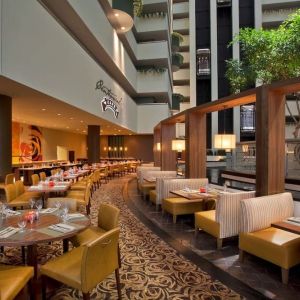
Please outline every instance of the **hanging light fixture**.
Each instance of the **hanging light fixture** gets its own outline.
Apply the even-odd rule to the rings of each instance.
[[[224,133],[222,134],[216,134],[214,137],[214,147],[218,149],[225,149],[226,152],[230,152],[231,150],[236,148],[236,138],[235,134],[226,134],[225,131],[225,118],[226,106],[224,106],[223,123],[224,129]]]

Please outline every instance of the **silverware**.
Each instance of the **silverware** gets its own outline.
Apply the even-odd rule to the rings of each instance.
[[[5,230],[0,231],[0,238],[3,234],[4,235],[12,231],[13,230],[15,229],[11,227],[8,227],[4,229]]]

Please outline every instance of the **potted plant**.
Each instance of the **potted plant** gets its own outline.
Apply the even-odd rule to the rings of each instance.
[[[299,53],[300,45],[300,10],[297,10],[294,14],[290,15],[287,20],[280,25],[277,29],[268,30],[247,28],[241,29],[239,33],[230,44],[239,43],[240,47],[242,60],[240,61],[233,59],[227,61],[227,67],[226,76],[230,83],[231,87],[233,93],[237,93],[246,88],[256,83],[265,84],[271,83],[275,81],[287,79],[300,76],[300,57]],[[299,123],[300,112],[299,97],[296,98],[297,103],[298,119],[293,115],[286,101],[287,109],[290,113],[295,123],[296,129],[294,133],[295,138],[300,137],[300,121]]]
[[[172,110],[179,110],[180,108],[180,103],[183,102],[184,98],[185,97],[181,94],[177,93],[173,93],[172,96]]]

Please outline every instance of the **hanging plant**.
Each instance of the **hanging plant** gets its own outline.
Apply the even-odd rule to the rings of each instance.
[[[172,52],[176,52],[179,51],[180,44],[182,43],[184,39],[182,35],[180,33],[174,32],[171,35],[171,44]]]
[[[172,96],[172,109],[175,110],[179,110],[180,108],[180,102],[184,102],[184,96],[181,94],[177,93],[173,93]]]
[[[138,66],[137,69],[138,72],[146,74],[147,73],[154,73],[161,74],[165,72],[166,72],[166,68],[162,67],[152,66]]]
[[[181,44],[184,40],[184,39],[183,35],[177,32],[172,32],[172,39],[173,37],[178,39]]]
[[[143,5],[143,1],[141,0],[133,0],[134,11],[134,15],[138,17],[140,17],[141,13],[142,15]]]
[[[178,71],[183,63],[184,58],[183,57],[180,53],[172,53],[172,71],[174,72]]]

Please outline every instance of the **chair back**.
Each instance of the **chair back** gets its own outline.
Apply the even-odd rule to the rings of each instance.
[[[5,185],[9,184],[13,184],[15,179],[15,174],[13,173],[9,173],[11,174],[7,174],[5,178]]]
[[[9,184],[5,186],[5,190],[6,202],[10,202],[15,199],[17,195],[16,194],[16,188],[14,184]]]
[[[47,201],[47,207],[57,207],[54,205],[58,202],[60,202],[62,207],[68,207],[70,213],[78,211],[77,210],[77,203],[76,199],[71,198],[59,197],[54,197],[52,198],[48,198]]]
[[[119,268],[118,257],[118,244],[120,228],[115,228],[101,236],[95,240],[84,246],[83,245],[84,249],[81,264],[81,286],[82,292],[86,293],[91,291],[99,282],[103,281],[106,277]]]
[[[16,196],[20,196],[21,195],[25,192],[25,188],[22,180],[19,180],[15,182]]]
[[[41,181],[45,181],[46,179],[46,173],[44,172],[40,172],[39,175]]]
[[[255,197],[255,190],[250,192],[237,192],[233,193],[225,192],[221,193],[216,203],[216,222],[218,222],[220,226],[220,238],[224,238],[238,235],[239,231],[240,217],[240,204],[241,200]]]
[[[88,205],[90,201],[91,193],[93,182],[90,180],[89,180],[86,187],[84,199],[85,200],[85,204]]]
[[[120,210],[116,207],[107,203],[101,203],[99,207],[98,216],[98,226],[103,229],[107,231],[108,231],[119,226],[119,220]]]
[[[39,175],[37,174],[32,174],[31,177],[33,186],[34,185],[38,185],[39,183]]]

